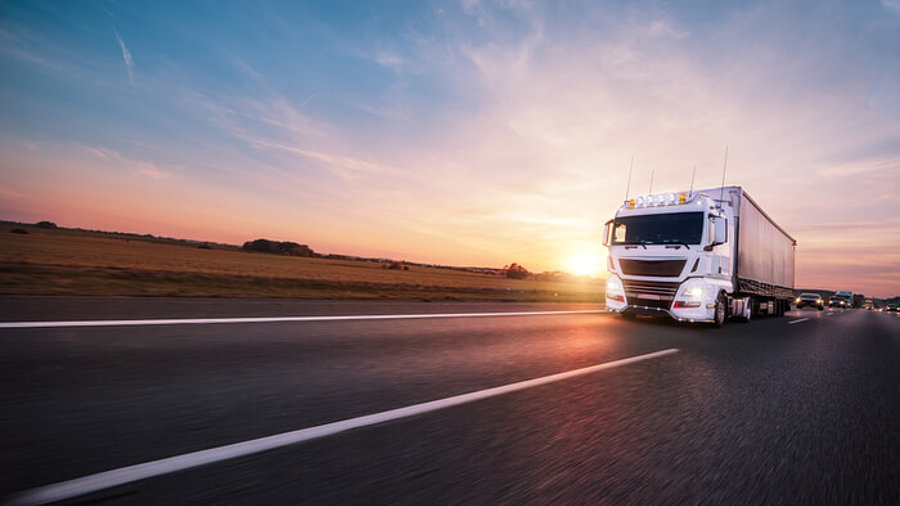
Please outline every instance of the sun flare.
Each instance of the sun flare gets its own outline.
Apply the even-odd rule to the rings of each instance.
[[[600,272],[601,262],[600,256],[594,253],[586,252],[580,252],[569,256],[566,260],[566,270],[572,274],[580,276],[582,275],[595,276]]]

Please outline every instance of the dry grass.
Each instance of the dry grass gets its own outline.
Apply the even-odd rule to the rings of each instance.
[[[413,266],[408,271],[383,269],[381,264],[372,262],[292,257],[200,248],[140,238],[122,238],[80,231],[40,229],[4,224],[0,226],[0,294],[143,295],[254,297],[440,299],[599,302],[603,296],[600,282],[550,282],[530,280],[514,280],[483,274]],[[29,234],[10,233],[13,228],[25,228]]]

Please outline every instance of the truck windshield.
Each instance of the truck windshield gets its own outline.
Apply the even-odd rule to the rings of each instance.
[[[689,212],[687,213],[663,214],[623,217],[616,218],[614,224],[612,244],[671,244],[675,243],[688,244],[700,244],[703,230],[703,212]]]

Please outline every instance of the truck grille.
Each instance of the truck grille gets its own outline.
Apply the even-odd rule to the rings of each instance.
[[[676,282],[639,281],[635,280],[622,280],[629,305],[632,305],[668,309],[670,308],[679,287],[680,283]]]
[[[676,277],[680,275],[687,261],[683,259],[671,260],[650,260],[628,259],[620,259],[619,262],[623,273],[629,275],[649,276],[672,277]]]

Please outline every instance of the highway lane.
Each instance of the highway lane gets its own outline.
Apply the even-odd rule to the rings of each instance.
[[[552,501],[593,504],[698,502],[772,504],[803,502],[889,504],[897,503],[897,365],[900,323],[895,315],[860,311],[806,312],[713,329],[646,321],[626,322],[610,315],[569,315],[462,319],[202,325],[109,328],[0,329],[0,405],[2,490],[5,494],[148,461],[304,428],[671,348],[675,354],[270,451],[129,484],[82,498],[107,500],[109,504],[225,503],[546,503]],[[25,308],[4,320],[245,316],[304,314],[370,314],[547,310],[547,305],[478,304],[281,302],[270,309],[258,301],[192,301],[187,311],[174,299],[69,299],[18,298],[0,306]],[[585,306],[549,305],[561,311]]]

